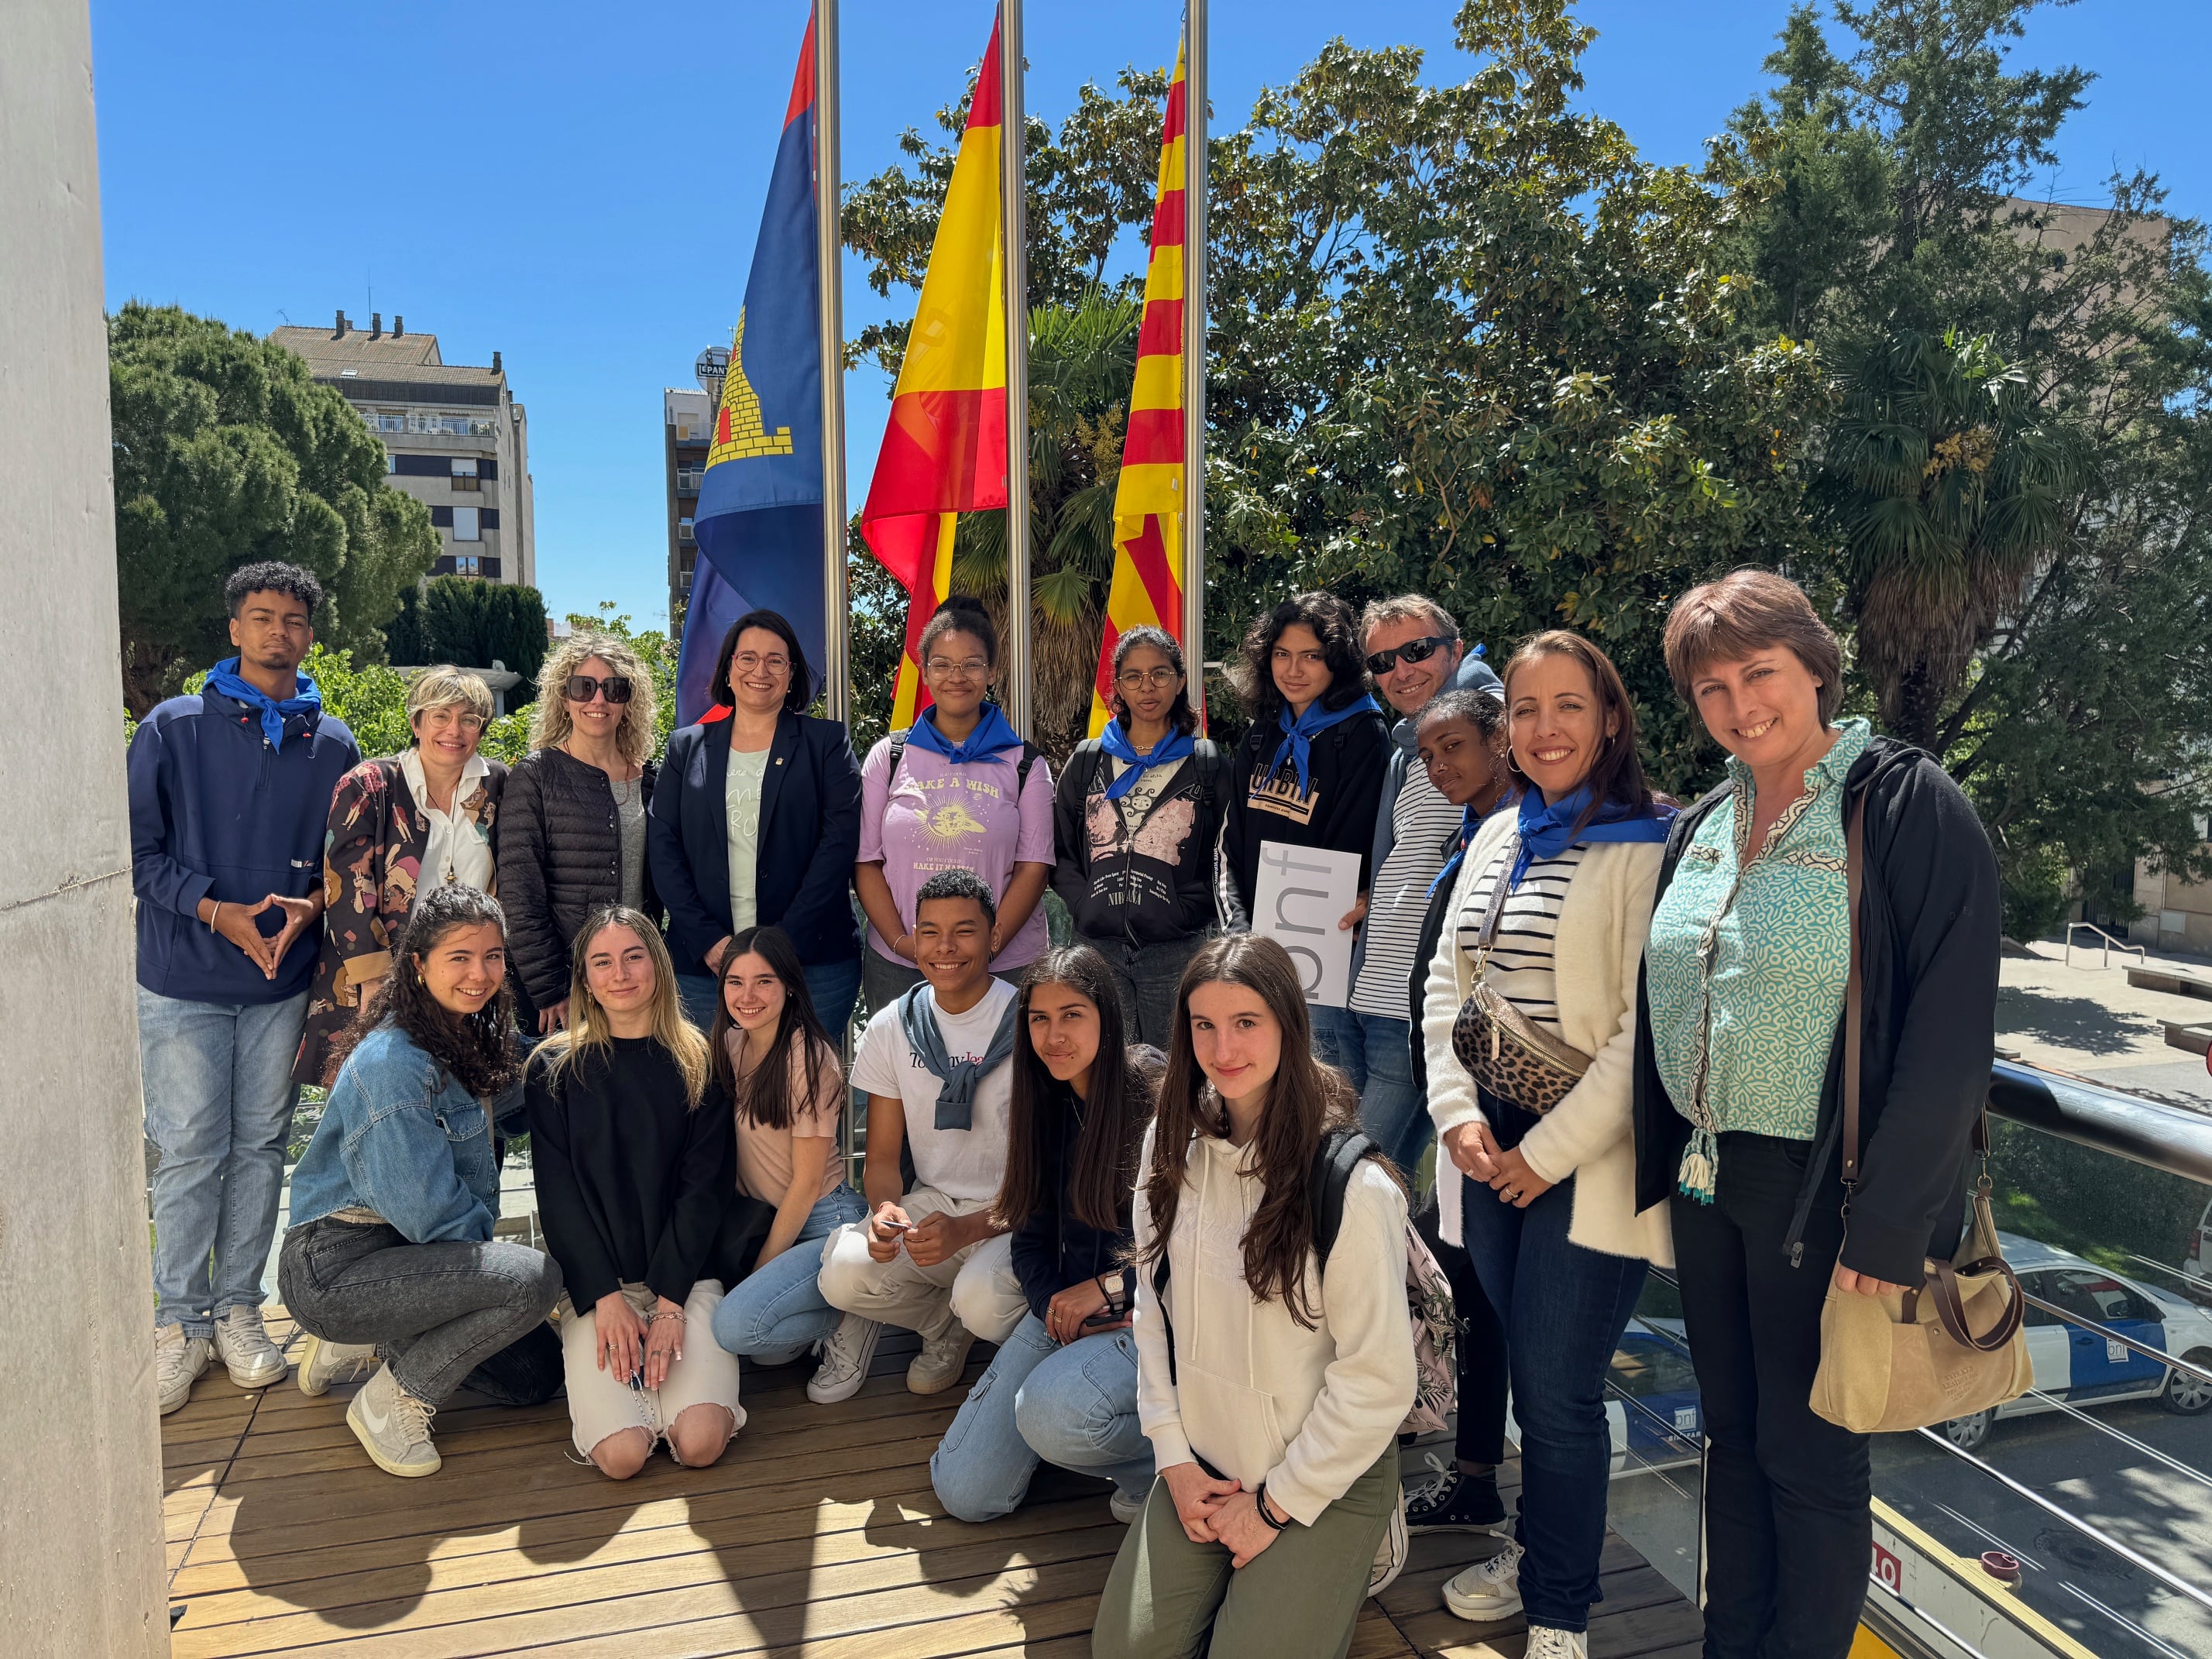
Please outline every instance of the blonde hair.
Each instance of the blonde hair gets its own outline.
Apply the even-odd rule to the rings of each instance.
[[[404,709],[411,732],[418,714],[447,707],[460,707],[476,714],[485,726],[494,718],[494,700],[487,684],[477,674],[448,665],[439,665],[424,669],[409,683]]]
[[[642,913],[628,906],[611,905],[596,908],[576,934],[572,949],[572,973],[568,1027],[540,1042],[532,1061],[544,1055],[549,1085],[582,1051],[593,1050],[605,1058],[611,1054],[611,1031],[605,1011],[589,989],[586,963],[589,948],[599,935],[612,927],[629,928],[643,944],[654,969],[651,1036],[670,1053],[684,1078],[689,1107],[698,1107],[711,1072],[708,1037],[682,1013],[672,962],[658,931]]]
[[[557,642],[543,664],[538,683],[538,691],[531,739],[532,750],[557,747],[567,740],[574,726],[562,689],[568,678],[592,657],[602,659],[616,674],[630,679],[634,690],[617,731],[617,749],[626,761],[641,764],[652,750],[654,731],[655,700],[653,682],[645,662],[629,645],[612,635],[583,632]]]

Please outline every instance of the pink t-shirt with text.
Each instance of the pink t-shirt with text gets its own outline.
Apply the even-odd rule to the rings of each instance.
[[[903,749],[896,782],[890,778],[890,739],[872,747],[861,770],[863,795],[859,863],[879,861],[902,923],[910,933],[915,921],[915,896],[930,875],[951,867],[969,870],[1002,899],[1017,863],[1054,863],[1053,789],[1048,763],[1041,757],[1034,762],[1018,803],[1013,799],[1020,750],[959,765],[911,743]],[[1048,942],[1042,902],[990,964],[994,971],[1010,971],[1036,960]],[[904,963],[872,925],[870,946],[886,959]]]

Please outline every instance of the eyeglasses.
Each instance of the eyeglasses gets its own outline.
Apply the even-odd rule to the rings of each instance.
[[[487,723],[484,719],[472,712],[455,712],[448,706],[419,711],[416,718],[423,726],[441,726],[451,724],[465,732],[473,733],[481,732]]]
[[[926,671],[932,675],[945,678],[978,678],[987,674],[991,665],[981,657],[955,660],[933,656],[925,662]]]
[[[757,653],[748,651],[737,653],[732,659],[731,666],[735,672],[749,674],[763,670],[772,676],[781,676],[789,672],[792,664],[787,657],[779,654],[763,655]]]
[[[1427,636],[1407,642],[1397,647],[1372,653],[1365,657],[1365,665],[1370,673],[1378,677],[1393,672],[1401,659],[1409,664],[1418,664],[1425,661],[1453,641],[1446,636]]]
[[[1180,677],[1171,666],[1161,665],[1147,671],[1126,671],[1116,675],[1115,683],[1121,689],[1128,691],[1139,690],[1148,686],[1163,690],[1172,686]]]
[[[626,704],[633,699],[634,683],[629,677],[612,675],[601,678],[582,674],[571,674],[563,684],[563,694],[568,701],[587,704],[602,690],[609,704]]]

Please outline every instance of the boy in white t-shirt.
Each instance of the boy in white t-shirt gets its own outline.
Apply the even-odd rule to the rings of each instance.
[[[933,874],[918,893],[913,933],[924,984],[871,1017],[854,1058],[853,1084],[869,1096],[864,1188],[872,1215],[831,1233],[823,1249],[817,1286],[827,1302],[852,1316],[825,1351],[808,1395],[822,1404],[850,1396],[865,1379],[874,1346],[875,1323],[888,1322],[919,1332],[925,1344],[907,1372],[909,1390],[931,1395],[957,1382],[974,1339],[1002,1341],[1029,1310],[1012,1267],[1008,1239],[992,1215],[1006,1162],[1017,992],[988,974],[997,916],[989,890],[971,872],[956,868]],[[901,1151],[911,1149],[916,1185],[904,1189]]]

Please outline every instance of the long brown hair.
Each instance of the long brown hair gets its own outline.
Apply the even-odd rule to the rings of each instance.
[[[739,931],[725,953],[717,981],[716,1012],[709,1037],[711,1073],[744,1121],[759,1127],[784,1131],[791,1127],[796,1107],[791,1085],[793,1047],[803,1044],[805,1102],[811,1103],[820,1093],[821,1069],[826,1059],[834,1067],[836,1050],[815,1011],[793,941],[782,929],[771,925]],[[759,956],[781,983],[786,1000],[767,1054],[741,1082],[737,1077],[732,1048],[743,1045],[747,1035],[729,1013],[726,987],[737,961],[747,953]]]
[[[1190,1146],[1196,1136],[1226,1134],[1226,1110],[1195,1060],[1188,1006],[1195,988],[1221,981],[1247,987],[1260,996],[1281,1028],[1281,1052],[1253,1142],[1264,1194],[1243,1240],[1245,1283],[1257,1300],[1281,1300],[1299,1326],[1315,1329],[1320,1314],[1306,1297],[1305,1266],[1315,1243],[1310,1182],[1316,1152],[1326,1131],[1357,1121],[1358,1097],[1343,1075],[1314,1059],[1306,1000],[1296,968],[1284,947],[1265,936],[1237,933],[1212,940],[1191,959],[1179,986],[1172,1046],[1156,1110],[1152,1151],[1144,1177],[1153,1237],[1136,1259],[1150,1263],[1165,1252],[1182,1192]]]
[[[1104,1233],[1126,1232],[1143,1132],[1152,1115],[1154,1081],[1130,1061],[1121,1005],[1104,959],[1089,945],[1079,944],[1048,950],[1025,972],[1019,989],[1006,1172],[994,1208],[996,1222],[1012,1231],[1055,1196],[1046,1192],[1041,1147],[1044,1117],[1057,1111],[1073,1090],[1052,1076],[1027,1034],[1032,994],[1041,985],[1063,985],[1091,1001],[1098,1014],[1099,1043],[1080,1109],[1080,1133],[1066,1163],[1066,1201],[1078,1221]]]
[[[1583,781],[1589,787],[1590,797],[1574,829],[1578,836],[1608,803],[1632,811],[1650,807],[1654,799],[1641,764],[1635,710],[1620,675],[1605,652],[1585,637],[1565,629],[1540,632],[1522,643],[1507,664],[1501,677],[1510,733],[1514,677],[1545,655],[1567,656],[1582,666],[1592,682],[1600,706],[1601,720],[1611,720],[1614,730],[1606,738]],[[1508,762],[1517,784],[1526,787],[1528,780],[1509,750]]]
[[[386,1023],[397,1027],[471,1095],[483,1101],[503,1092],[521,1073],[522,1054],[515,1030],[514,1000],[510,977],[476,1014],[463,1016],[436,1002],[422,977],[420,965],[451,933],[487,924],[506,930],[505,914],[495,899],[463,883],[447,883],[428,888],[419,895],[392,951],[392,966],[365,1006],[333,1041],[324,1075],[333,1081],[346,1059],[368,1035]]]

